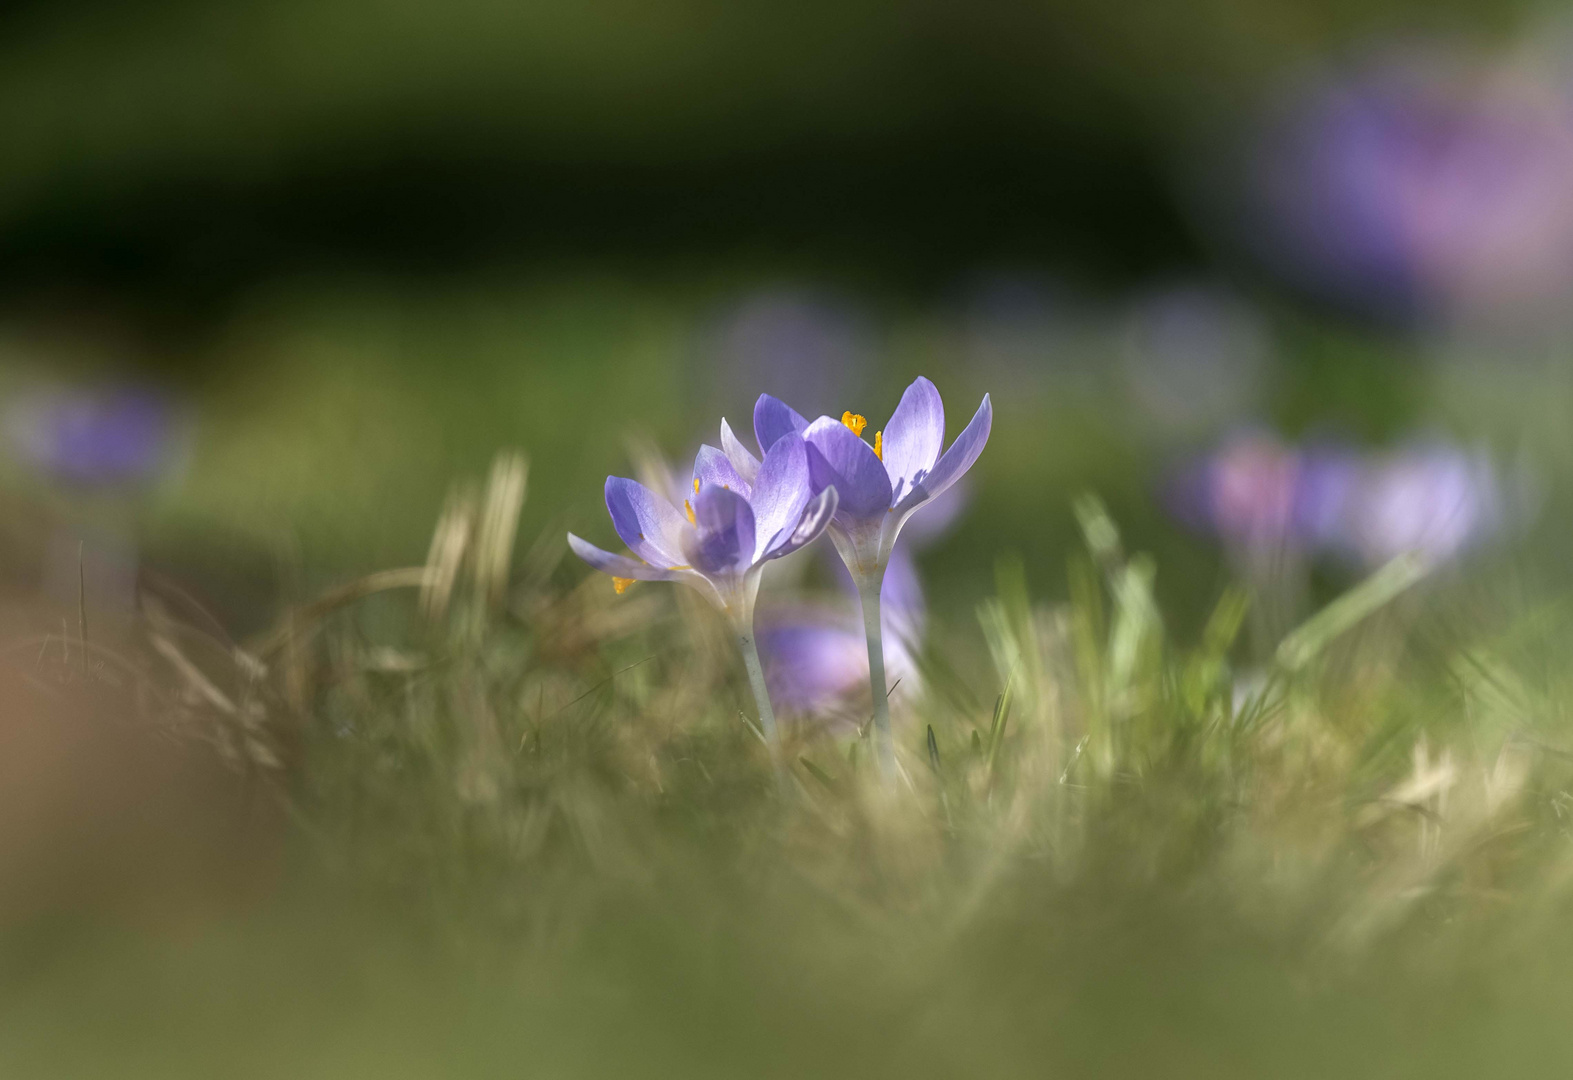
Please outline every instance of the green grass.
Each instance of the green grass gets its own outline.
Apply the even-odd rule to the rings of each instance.
[[[974,622],[950,615],[926,648],[926,696],[896,724],[904,778],[894,794],[880,790],[863,740],[796,729],[786,748],[792,780],[778,790],[724,626],[690,594],[655,584],[615,597],[607,580],[566,562],[556,530],[522,548],[500,599],[470,550],[447,605],[377,579],[299,613],[242,659],[167,618],[146,622],[124,649],[168,641],[239,707],[231,712],[192,697],[190,672],[152,659],[131,664],[173,704],[152,707],[181,745],[228,747],[229,773],[256,801],[222,862],[261,866],[221,898],[200,887],[215,856],[189,858],[138,888],[9,921],[0,991],[0,1070],[15,1076],[473,1077],[504,1076],[1559,1076],[1573,1060],[1570,783],[1566,606],[1510,566],[1414,579],[1400,563],[1306,621],[1272,657],[1239,640],[1251,598],[1226,588],[1195,635],[1178,635],[1151,589],[1160,564],[1127,548],[1097,500],[1075,507],[1089,545],[1070,562],[1065,602],[1030,589],[1055,571],[1006,557]],[[43,659],[33,673],[69,695],[75,668]]]

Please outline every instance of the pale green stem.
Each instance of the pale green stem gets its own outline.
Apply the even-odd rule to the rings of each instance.
[[[886,684],[882,639],[881,598],[883,571],[883,567],[870,575],[859,575],[856,580],[863,614],[868,653],[871,695],[872,695],[876,753],[881,779],[887,786],[893,784],[896,776],[896,765],[889,713],[889,689]]]
[[[761,729],[772,755],[777,756],[779,749],[779,736],[752,628],[739,629],[739,643],[758,711]]]

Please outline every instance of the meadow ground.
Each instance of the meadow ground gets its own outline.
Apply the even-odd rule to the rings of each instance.
[[[149,558],[171,573],[145,576],[136,612],[81,612],[45,600],[14,603],[3,678],[11,701],[0,889],[0,1072],[13,1077],[967,1076],[1561,1076],[1572,1061],[1573,754],[1568,606],[1543,534],[1430,570],[1403,556],[1363,576],[1318,572],[1289,620],[1195,541],[1164,530],[1121,406],[1056,405],[1053,383],[1008,392],[964,522],[929,556],[935,614],[917,665],[924,691],[897,710],[900,783],[882,790],[859,722],[792,724],[777,783],[726,626],[692,594],[656,583],[621,594],[566,553],[564,523],[599,537],[598,476],[628,459],[620,427],[643,407],[653,439],[674,446],[697,411],[662,373],[686,339],[664,308],[610,300],[624,322],[562,316],[605,346],[599,356],[527,314],[508,333],[591,358],[578,370],[540,367],[430,390],[328,364],[320,375],[245,374],[208,394],[191,472],[174,500],[144,512]],[[300,531],[275,602],[252,603],[224,547],[265,547],[270,529]],[[512,431],[533,455],[524,512],[475,449],[505,433],[494,419],[518,398],[531,410]],[[933,326],[893,337],[967,381]],[[26,517],[63,511],[23,491],[5,542],[23,551]],[[290,340],[332,351],[336,327],[376,322],[359,309]],[[470,463],[477,480],[454,487],[426,562],[420,561],[450,471]],[[215,618],[180,585],[182,567],[232,607]],[[398,341],[448,345],[418,314],[402,313]]]

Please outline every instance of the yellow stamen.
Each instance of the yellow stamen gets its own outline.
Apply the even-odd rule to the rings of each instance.
[[[695,494],[698,494],[700,487],[700,480],[697,478],[693,478],[693,489]]]
[[[617,595],[622,595],[630,585],[634,584],[637,579],[617,577],[615,575],[612,579],[614,586]]]
[[[876,431],[873,448],[877,458],[882,459],[882,431]]]
[[[867,420],[864,416],[847,411],[845,411],[841,420],[844,425],[852,431],[854,435],[861,437],[861,434],[867,424]]]
[[[691,525],[697,525],[696,517],[689,501],[685,499],[684,503],[684,507],[687,518]]]

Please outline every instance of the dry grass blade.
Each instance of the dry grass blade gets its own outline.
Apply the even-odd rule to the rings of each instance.
[[[505,596],[518,524],[526,493],[528,470],[526,459],[516,452],[504,452],[495,458],[487,484],[475,546],[474,571],[478,596],[490,605],[498,605]]]
[[[450,493],[434,531],[426,563],[426,579],[422,586],[420,606],[422,612],[430,621],[437,622],[445,617],[460,570],[472,537],[476,509],[474,494],[463,486]]]
[[[343,607],[380,592],[404,588],[424,588],[430,579],[429,567],[408,567],[373,573],[330,591],[317,599],[288,613],[282,625],[263,638],[251,652],[264,660],[275,655],[289,644],[313,633],[325,617]]]

